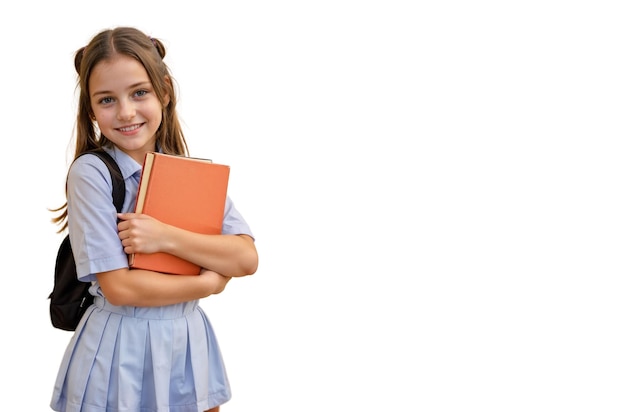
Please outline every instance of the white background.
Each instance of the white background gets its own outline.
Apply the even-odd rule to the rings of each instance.
[[[63,188],[76,107],[73,53],[103,28],[131,24],[164,41],[169,50],[166,59],[180,87],[180,111],[192,154],[232,165],[230,195],[254,229],[261,260],[256,275],[231,282],[223,294],[202,301],[216,329],[231,378],[234,398],[222,408],[224,412],[273,411],[625,411],[626,359],[624,258],[626,225],[624,114],[626,101],[625,16],[617,1],[283,1],[108,1],[29,1],[4,3],[0,8],[1,147],[2,210],[1,364],[3,410],[47,411],[56,371],[70,333],[51,328],[47,296],[51,289],[55,254],[60,240],[47,209],[64,203]]]

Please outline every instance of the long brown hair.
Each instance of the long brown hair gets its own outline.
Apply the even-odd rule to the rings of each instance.
[[[94,67],[102,61],[110,60],[117,55],[125,55],[133,58],[142,64],[146,71],[158,98],[161,102],[163,107],[162,123],[156,133],[156,144],[164,153],[180,155],[188,155],[188,148],[176,110],[177,101],[174,84],[174,79],[163,59],[166,54],[166,50],[162,42],[158,39],[149,37],[140,30],[130,27],[119,27],[112,29],[107,29],[94,36],[87,46],[82,47],[76,51],[74,61],[75,68],[78,74],[77,87],[80,91],[76,124],[76,145],[74,159],[88,151],[113,145],[102,133],[97,133],[93,118],[93,112],[89,95],[89,79]],[[61,232],[67,228],[67,200],[62,207],[50,210],[59,214],[51,220],[61,228],[57,232]],[[169,96],[169,103],[165,105],[167,96]]]

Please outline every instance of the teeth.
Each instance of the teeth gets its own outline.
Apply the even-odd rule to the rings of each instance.
[[[140,125],[134,125],[132,126],[120,128],[120,131],[124,132],[128,132],[136,129],[140,127]]]

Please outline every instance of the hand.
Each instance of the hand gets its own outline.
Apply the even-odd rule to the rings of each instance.
[[[145,214],[127,213],[120,213],[117,217],[121,220],[118,224],[118,235],[124,248],[124,252],[128,254],[137,253],[143,253],[148,254],[163,251],[167,237],[166,232],[167,225]]]
[[[211,282],[211,286],[214,290],[213,294],[219,294],[225,289],[226,285],[232,278],[224,276],[216,272],[202,268],[199,276],[204,276],[207,281]]]

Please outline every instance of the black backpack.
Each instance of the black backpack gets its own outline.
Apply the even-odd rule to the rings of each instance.
[[[56,328],[68,331],[74,331],[88,307],[93,303],[94,297],[88,292],[92,282],[83,282],[78,280],[76,270],[75,262],[68,233],[61,244],[58,251],[56,260],[53,290],[49,296],[50,302],[50,314],[52,325]],[[118,212],[122,210],[125,194],[125,184],[120,170],[114,159],[104,150],[95,150],[87,152],[96,155],[107,165],[111,175],[113,188],[112,193],[113,202]]]

